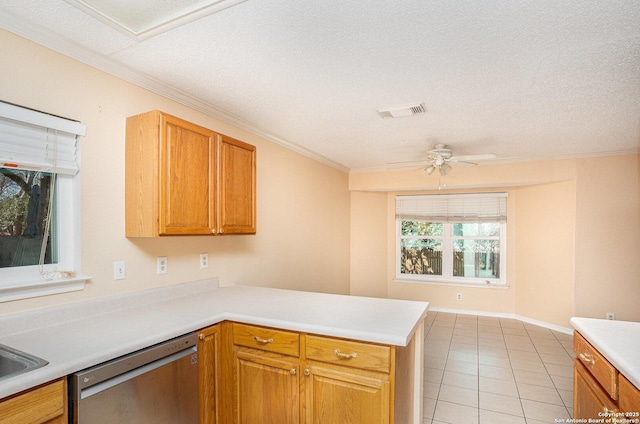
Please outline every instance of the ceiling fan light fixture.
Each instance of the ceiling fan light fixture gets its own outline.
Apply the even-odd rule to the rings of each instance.
[[[427,174],[430,175],[434,172],[436,168],[435,165],[432,164],[430,165],[424,169]]]
[[[439,168],[441,175],[444,176],[448,174],[451,171],[452,167],[447,163],[443,163]]]

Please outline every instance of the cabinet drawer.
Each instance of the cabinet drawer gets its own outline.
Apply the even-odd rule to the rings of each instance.
[[[640,390],[639,390],[621,374],[619,376],[619,405],[621,410],[630,413],[635,414],[640,413]],[[639,415],[630,415],[626,418],[633,418],[637,419]]]
[[[574,334],[574,351],[578,359],[589,371],[614,401],[618,399],[618,390],[617,386],[618,380],[618,373],[614,366],[606,359],[581,335],[576,331]]]
[[[264,350],[265,351],[273,352],[299,357],[299,334],[297,333],[262,327],[233,323],[233,340],[235,345]]]
[[[305,341],[305,353],[307,359],[313,360],[367,370],[389,373],[391,369],[391,347],[358,342],[335,339],[331,338],[307,335]]]
[[[601,386],[594,378],[590,372],[586,369],[581,360],[575,358],[574,363],[574,418],[581,419],[585,422],[589,419],[600,417],[603,412],[617,412],[618,408]]]
[[[7,399],[0,401],[0,421],[4,424],[43,423],[66,422],[66,379],[59,380],[39,387]]]

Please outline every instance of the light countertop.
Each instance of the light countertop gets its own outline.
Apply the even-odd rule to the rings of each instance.
[[[573,327],[588,341],[623,375],[640,390],[640,322],[635,322],[574,317],[570,321]]]
[[[210,279],[100,299],[56,306],[34,311],[0,316],[0,343],[47,360],[49,364],[44,367],[0,382],[0,399],[21,391],[169,339],[227,320],[317,334],[406,347],[418,326],[426,316],[428,303],[422,302],[315,293],[246,286],[218,287],[217,279]]]

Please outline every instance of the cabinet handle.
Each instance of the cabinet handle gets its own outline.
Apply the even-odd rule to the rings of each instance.
[[[585,353],[581,353],[580,355],[579,353],[579,358],[584,362],[588,364],[594,365],[595,363],[595,361],[589,354]]]
[[[343,353],[336,349],[334,349],[333,352],[338,358],[345,359],[350,359],[355,358],[357,357],[357,353],[353,353],[349,354]]]
[[[305,376],[309,376],[311,373],[309,369],[307,368],[303,370],[305,371],[303,372]]]
[[[296,369],[295,368],[291,368],[293,369],[290,369],[290,374],[292,375],[296,375],[297,373]]]
[[[204,333],[200,333],[198,337],[200,341],[201,340],[204,340],[205,338],[205,337]]]
[[[216,234],[216,229],[212,229],[211,232],[212,230],[212,234]]]
[[[273,338],[268,339],[264,339],[257,336],[254,336],[254,340],[258,343],[260,344],[264,344],[273,343],[274,342]]]

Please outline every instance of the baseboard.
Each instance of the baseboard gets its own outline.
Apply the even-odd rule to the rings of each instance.
[[[573,329],[556,325],[515,314],[502,313],[496,312],[476,311],[434,307],[429,306],[429,311],[460,314],[463,315],[473,315],[490,317],[515,319],[520,321],[538,326],[569,335],[573,334]]]

